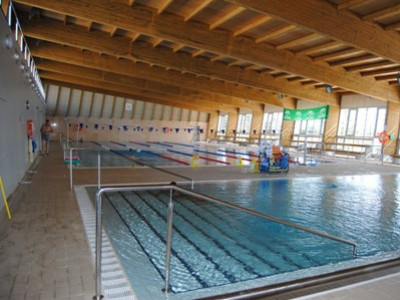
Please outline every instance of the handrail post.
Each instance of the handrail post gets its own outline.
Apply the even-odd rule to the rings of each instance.
[[[72,152],[74,148],[72,146],[70,149],[69,159],[70,173],[70,190],[72,190],[73,185],[72,170],[73,166],[72,161]]]
[[[95,281],[95,285],[96,295],[91,299],[95,300],[99,300],[103,298],[101,294],[101,266],[102,248],[101,250],[102,244],[102,222],[101,211],[102,206],[101,191],[99,190],[96,195],[96,246],[95,269],[95,274],[96,278]]]
[[[167,227],[166,249],[166,255],[165,276],[165,285],[164,289],[165,293],[168,293],[169,289],[170,264],[171,251],[172,237],[173,215],[173,190],[171,187],[170,192],[170,197],[168,205]]]
[[[100,189],[101,177],[100,178],[101,174],[101,162],[100,149],[98,149],[98,173],[97,171],[98,179],[98,190]]]

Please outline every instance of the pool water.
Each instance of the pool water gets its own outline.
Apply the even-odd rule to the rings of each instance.
[[[102,167],[118,167],[141,166],[140,162],[157,166],[181,166],[182,164],[166,159],[148,151],[142,150],[115,150],[121,155],[111,152],[101,151],[101,163]],[[98,153],[97,150],[87,150],[83,151],[79,151],[80,165],[82,167],[97,167],[97,157]],[[123,155],[132,158],[132,160],[126,158],[122,156]]]
[[[214,204],[189,198],[183,195],[174,195],[174,219],[170,283],[171,293],[179,293],[251,280],[352,259],[352,247],[344,244]],[[398,250],[400,238],[400,175],[387,176],[369,175],[294,179],[287,180],[220,182],[215,184],[197,184],[195,190],[227,201],[353,241],[358,244],[358,255],[363,257]],[[140,273],[134,266],[135,262],[132,258],[136,252],[143,252],[149,264],[154,270],[155,278],[150,279],[149,284],[156,285],[160,292],[164,284],[165,262],[166,214],[169,192],[125,192],[105,194],[104,200],[104,224],[134,289],[136,280]],[[96,190],[89,189],[93,197]]]

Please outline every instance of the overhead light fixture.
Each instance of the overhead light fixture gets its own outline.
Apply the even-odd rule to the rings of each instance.
[[[330,94],[331,94],[333,90],[332,91],[332,86],[328,84],[326,84],[325,87],[326,92]]]

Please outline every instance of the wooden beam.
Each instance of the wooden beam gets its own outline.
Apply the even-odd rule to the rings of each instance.
[[[125,60],[119,60],[109,56],[101,56],[92,52],[82,52],[74,48],[64,47],[49,43],[43,42],[38,46],[32,46],[31,51],[34,56],[49,59],[62,61],[71,64],[79,65],[130,76],[138,76],[152,80],[162,82],[168,82],[175,85],[245,99],[253,100],[280,106],[284,105],[284,101],[280,101],[273,93],[266,92],[267,88],[273,89],[275,93],[280,93],[288,95],[295,95],[299,98],[337,105],[339,100],[335,96],[313,91],[305,91],[300,84],[291,84],[286,81],[278,81],[268,74],[259,74],[255,71],[228,68],[222,64],[218,64],[218,69],[216,66],[209,69],[210,74],[215,74],[219,69],[225,73],[224,78],[236,83],[239,77],[241,84],[249,83],[256,85],[258,89],[250,89],[246,86],[225,82],[215,80],[211,81],[206,78],[196,78],[191,74],[187,74],[183,75],[177,72],[171,71],[166,71],[159,68],[151,68],[145,64],[134,64]],[[190,54],[179,58],[180,62],[188,68],[193,62]],[[196,66],[203,67],[207,67],[207,59],[203,59],[201,63],[196,63]],[[163,54],[161,47],[157,50]],[[265,91],[259,90],[262,86]],[[102,74],[98,73],[99,79]]]
[[[397,4],[392,4],[384,8],[374,12],[362,16],[362,20],[368,21],[376,19],[379,19],[386,16],[395,14],[399,12],[400,10],[400,3],[395,3]]]
[[[184,21],[186,22],[188,21],[194,16],[211,3],[214,0],[204,0],[202,1],[184,17]]]
[[[311,33],[295,38],[286,42],[280,44],[276,46],[276,49],[279,50],[285,49],[290,47],[313,40],[319,37],[320,37],[320,35],[315,33]]]
[[[230,82],[284,94],[303,99],[307,99],[312,101],[336,103],[337,99],[330,98],[324,93],[317,93],[314,96],[311,91],[304,92],[300,86],[292,86],[275,81],[273,77],[269,77],[264,74],[260,74],[255,71],[229,68],[221,64],[211,62],[206,58],[196,58],[200,61],[193,60],[190,54],[182,53],[174,53],[168,48],[158,47],[157,50],[145,43],[136,43],[131,45],[128,38],[120,37],[115,41],[110,41],[108,35],[100,32],[94,32],[89,34],[84,30],[80,30],[80,27],[71,25],[68,27],[70,31],[67,35],[63,26],[57,26],[59,22],[49,21],[44,23],[39,22],[41,29],[32,26],[27,27],[26,36],[39,37],[60,43],[68,44],[72,46],[82,47],[97,52],[105,52],[111,55],[124,57],[130,59],[136,59],[157,65],[171,68],[184,70],[195,74],[199,74],[219,79]],[[249,93],[247,88],[245,92],[234,96],[260,101],[260,97],[257,97],[257,92]],[[237,90],[241,88],[234,87]],[[261,98],[265,98],[264,94]]]
[[[191,55],[193,56],[191,57],[196,57],[206,52],[204,51],[206,50],[201,49],[194,51]]]
[[[151,92],[144,92],[138,89],[134,89],[129,87],[111,84],[100,81],[92,80],[74,76],[66,75],[43,71],[40,75],[42,78],[60,82],[62,82],[84,86],[118,93],[122,93],[130,96],[129,98],[139,99],[147,102],[164,104],[188,108],[189,109],[204,111],[208,112],[213,110],[208,108],[204,105],[193,105],[191,101],[186,101],[184,102],[175,100],[175,97],[163,94]],[[92,100],[91,109],[89,117],[91,117],[92,111],[93,101],[93,97]]]
[[[156,48],[159,44],[163,42],[163,40],[162,39],[158,39],[152,44],[153,48]]]
[[[128,4],[131,8],[132,7],[135,1],[136,0],[128,0]]]
[[[234,38],[221,30],[209,31],[206,25],[192,21],[189,27],[181,18],[168,14],[157,15],[147,7],[136,5],[130,9],[126,9],[126,5],[114,3],[111,8],[107,0],[96,0],[96,9],[91,9],[94,2],[87,0],[82,0],[72,7],[69,1],[63,0],[55,2],[48,0],[16,0],[21,2],[56,11],[67,12],[74,16],[109,24],[130,31],[147,33],[177,43],[183,43],[198,49],[202,48],[208,51],[227,56],[274,69],[279,69],[286,72],[328,83],[332,85],[380,99],[399,102],[399,92],[394,88],[388,88],[386,84],[375,84],[367,77],[355,76],[339,68],[333,69],[328,66],[311,63],[307,56],[295,56],[287,51],[279,51],[272,48],[266,43],[255,44],[252,39],[241,36]],[[400,59],[400,51],[392,51],[392,49],[398,49],[397,44],[398,37],[396,35],[388,44],[392,42],[394,47],[389,47],[389,51]],[[299,6],[300,2],[291,0],[283,0],[278,2],[280,9],[288,1],[295,7]],[[319,5],[325,6],[324,2],[317,1],[317,8],[312,6],[316,1],[310,0],[304,6],[314,8],[320,10]],[[374,37],[369,36],[369,42],[377,37],[380,39],[379,29],[374,28]],[[347,27],[342,24],[336,24],[335,28],[353,28],[353,23]],[[378,43],[380,49],[385,48],[386,43]],[[311,24],[317,19],[313,11]],[[329,5],[327,9],[334,9],[336,17],[338,11]],[[300,4],[299,11],[303,12],[305,8]],[[283,11],[289,13],[296,10],[292,9]],[[320,19],[325,21],[325,12]],[[276,0],[272,0],[267,2],[274,4]],[[380,28],[383,37],[386,33]],[[32,29],[32,21],[28,27]],[[43,30],[50,29],[46,25]]]
[[[212,30],[219,26],[220,25],[226,22],[240,13],[245,10],[245,8],[240,6],[239,6],[225,12],[218,16],[216,20],[209,25],[209,29]]]
[[[158,7],[157,13],[160,14],[171,4],[173,0],[164,0],[164,1],[159,8]]]
[[[9,15],[8,14],[8,8],[10,1],[11,0],[4,0],[2,1],[1,2],[1,8],[5,16]]]
[[[329,53],[313,57],[313,60],[316,61],[328,60],[345,56],[349,56],[351,55],[363,53],[364,51],[359,49],[351,48],[348,48],[344,49]]]
[[[206,105],[217,106],[240,106],[254,110],[261,108],[258,103],[237,99],[214,95],[207,93],[172,85],[164,83],[160,83],[149,80],[145,80],[135,77],[131,77],[107,72],[103,72],[79,66],[70,65],[63,63],[51,61],[40,61],[37,65],[37,69],[48,71],[55,73],[66,74],[79,77],[108,82],[114,84],[125,85],[150,91],[175,95],[177,99],[184,101],[184,99],[189,98],[193,101],[200,101]]]
[[[383,61],[371,63],[355,66],[350,67],[346,67],[345,70],[350,72],[355,71],[362,71],[372,69],[379,67],[386,67],[394,65],[398,65],[388,60],[384,60],[386,61]]]
[[[356,5],[360,4],[366,0],[342,0],[337,3],[336,6],[339,11],[340,10],[349,8]]]
[[[336,61],[330,62],[329,63],[330,66],[342,66],[356,63],[367,62],[373,60],[380,60],[381,58],[375,56],[370,54],[366,54],[364,55],[351,58],[344,59]]]
[[[110,37],[113,37],[116,33],[118,29],[118,27],[113,27],[113,28],[110,33]]]
[[[263,34],[259,36],[255,39],[256,43],[260,43],[277,36],[292,30],[296,28],[296,26],[291,24],[287,25],[288,24],[281,26],[272,30],[265,34]]]
[[[133,43],[139,38],[141,34],[139,33],[135,33],[133,37],[131,37],[131,43]]]
[[[370,71],[361,72],[361,76],[369,76],[381,75],[394,74],[398,74],[396,73],[400,72],[400,66],[396,66],[396,67],[380,69],[376,70]]]
[[[177,45],[172,48],[173,50],[173,52],[177,52],[186,46],[182,44],[179,44]]]
[[[397,74],[393,74],[391,75],[377,76],[376,75],[375,80],[379,81],[395,79],[397,78]]]
[[[383,26],[384,30],[396,30],[400,28],[400,21],[399,21],[386,25]]]
[[[400,40],[395,32],[389,31],[385,31],[377,24],[361,20],[356,16],[345,11],[336,9],[329,1],[311,0],[304,1],[292,0],[271,0],[267,1],[253,0],[227,0],[225,1],[237,5],[241,5],[253,11],[271,16],[308,29],[336,40],[341,41],[354,47],[359,48],[376,55],[396,62],[400,62]],[[388,10],[399,10],[400,4],[397,4]],[[291,9],[282,9],[283,6]],[[347,29],[352,28],[352,30]]]
[[[93,23],[92,21],[89,21],[87,27],[87,31],[90,32],[92,27]]]
[[[261,16],[254,19],[253,19],[237,28],[233,31],[233,36],[237,36],[258,26],[272,19],[270,16]]]
[[[330,41],[322,43],[321,44],[300,50],[295,52],[296,55],[308,55],[322,50],[327,49],[334,47],[336,47],[340,45],[340,42],[334,41]]]

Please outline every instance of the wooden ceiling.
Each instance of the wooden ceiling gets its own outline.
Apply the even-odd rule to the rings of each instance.
[[[262,110],[264,103],[294,108],[296,98],[334,105],[338,105],[343,93],[357,93],[387,101],[400,102],[397,76],[400,71],[400,5],[398,0],[156,0],[14,0],[18,15],[42,80],[60,85],[72,85],[85,89],[106,91],[111,95],[121,93],[129,95],[134,99],[142,98],[175,102],[174,106],[192,101],[214,109],[216,103],[232,108],[244,107],[255,110]],[[326,85],[331,85],[333,93],[326,92]]]

